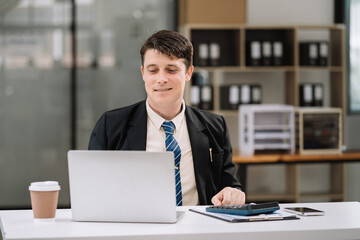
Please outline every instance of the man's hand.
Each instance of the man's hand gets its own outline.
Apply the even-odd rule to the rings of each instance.
[[[226,187],[223,189],[218,193],[211,199],[212,203],[216,206],[226,205],[239,204],[244,204],[245,202],[245,193],[238,189],[229,187]]]

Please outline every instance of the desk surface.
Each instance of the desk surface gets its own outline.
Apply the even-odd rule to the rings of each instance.
[[[186,210],[185,216],[179,220],[177,224],[154,224],[132,223],[110,223],[88,222],[75,222],[71,221],[71,209],[62,209],[57,211],[56,221],[52,223],[37,223],[33,221],[32,210],[0,211],[1,224],[4,240],[15,239],[74,239],[78,240],[83,239],[175,239],[204,239],[208,240],[213,239],[313,239],[359,239],[360,235],[360,202],[338,202],[336,203],[313,203],[281,204],[281,208],[293,206],[306,206],[316,208],[325,211],[325,216],[302,217],[298,220],[262,222],[234,223],[230,223],[188,211],[188,207],[181,207],[177,210]]]
[[[350,152],[338,154],[323,154],[319,155],[319,154],[315,155],[295,154],[257,154],[253,156],[241,156],[235,153],[233,156],[233,163],[245,164],[268,163],[279,163],[312,162],[321,162],[342,161],[346,162],[353,161],[360,161],[360,152]]]

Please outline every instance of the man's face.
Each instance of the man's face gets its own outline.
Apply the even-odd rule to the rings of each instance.
[[[145,88],[147,93],[150,106],[154,108],[169,107],[173,106],[177,108],[182,101],[185,85],[185,83],[191,79],[191,76],[193,69],[192,65],[186,72],[186,68],[183,59],[173,57],[172,59],[156,50],[150,49],[144,53],[144,62],[141,68],[142,76],[145,83]]]

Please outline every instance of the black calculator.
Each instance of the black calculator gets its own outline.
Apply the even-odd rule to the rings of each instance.
[[[236,215],[247,216],[251,215],[268,214],[280,209],[278,202],[266,202],[268,203],[264,203],[254,204],[254,203],[238,205],[240,204],[233,205],[213,206],[211,206],[206,208],[206,211],[209,212],[227,214]]]

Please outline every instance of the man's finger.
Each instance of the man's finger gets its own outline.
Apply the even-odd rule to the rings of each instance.
[[[232,192],[230,188],[225,188],[220,192],[222,192],[223,198],[221,202],[221,205],[230,205],[232,201]]]
[[[211,200],[212,203],[216,206],[217,206],[221,205],[221,201],[220,196],[221,198],[221,192],[220,192],[214,196]]]

